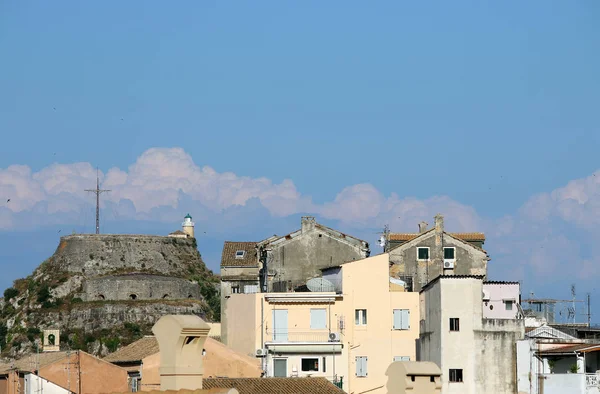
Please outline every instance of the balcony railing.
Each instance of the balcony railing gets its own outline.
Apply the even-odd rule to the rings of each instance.
[[[337,387],[341,389],[343,389],[343,376],[339,376],[341,377],[332,378],[328,378],[329,381]]]
[[[288,329],[277,329],[267,333],[269,338],[274,342],[329,342],[329,331],[317,330],[303,331],[299,331]]]

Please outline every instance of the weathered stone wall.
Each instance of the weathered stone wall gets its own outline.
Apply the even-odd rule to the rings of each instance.
[[[188,280],[177,278],[163,276],[142,274],[129,274],[124,275],[100,277],[89,279],[84,282],[82,298],[87,301],[102,300],[146,300],[169,299],[201,299],[199,285]]]
[[[487,275],[487,265],[488,257],[485,252],[474,248],[464,242],[455,240],[449,236],[443,236],[443,244],[436,242],[435,234],[431,234],[411,241],[389,252],[390,261],[397,266],[392,268],[392,273],[399,275],[404,275],[413,277],[413,291],[420,291],[423,286],[440,275]],[[455,264],[453,270],[443,270],[443,247],[455,247]],[[429,247],[430,258],[429,261],[418,261],[417,256],[417,247]]]
[[[192,271],[205,267],[197,250],[195,239],[191,238],[179,238],[143,235],[131,235],[79,234],[61,237],[61,241],[54,254],[49,261],[56,269],[73,273],[82,273],[89,277],[105,275],[120,271],[126,272],[137,271],[143,271],[183,277],[188,275]]]
[[[305,232],[280,245],[274,245],[268,261],[268,272],[274,274],[273,282],[283,281],[304,282],[312,277],[321,276],[321,268],[335,266],[345,262],[364,259],[367,255],[361,244],[357,243],[355,245],[333,237],[325,232],[316,228]]]
[[[29,319],[36,320],[36,314],[40,314],[43,319],[40,328],[51,327],[62,330],[75,330],[79,329],[89,332],[105,329],[112,329],[121,325],[125,322],[154,324],[160,317],[170,314],[194,314],[206,320],[203,301],[194,300],[186,300],[184,301],[168,301],[94,302],[89,302],[78,304],[70,310],[52,311],[44,310],[32,311]]]

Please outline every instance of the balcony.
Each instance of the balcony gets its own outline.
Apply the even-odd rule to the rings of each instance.
[[[269,330],[266,334],[267,341],[264,345],[272,352],[281,354],[286,353],[328,354],[340,354],[343,346],[341,341],[329,341],[329,330],[304,330],[282,329],[280,330]]]
[[[329,330],[303,330],[283,329],[281,330],[272,330],[269,332],[267,332],[267,337],[273,342],[286,342],[284,343],[293,342],[300,342],[304,343],[309,342],[329,342]]]

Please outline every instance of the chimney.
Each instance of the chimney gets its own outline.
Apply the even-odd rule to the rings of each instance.
[[[315,218],[311,216],[303,216],[301,220],[301,230],[302,234],[306,233],[314,229],[316,222]]]
[[[435,239],[436,245],[441,245],[442,241],[442,235],[444,231],[444,220],[442,215],[438,213],[434,218],[435,220]]]
[[[419,229],[419,233],[423,233],[427,231],[428,223],[427,223],[423,221],[418,224]]]
[[[156,337],[159,346],[160,358],[160,366],[159,370],[161,390],[179,390],[183,389],[196,390],[202,388],[203,365],[202,351],[211,327],[196,315],[167,315],[160,318],[151,330]]]

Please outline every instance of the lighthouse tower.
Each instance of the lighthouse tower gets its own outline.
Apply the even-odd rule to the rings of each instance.
[[[182,225],[182,231],[188,235],[188,237],[194,238],[194,221],[193,223],[192,218],[188,213],[185,217],[183,222]]]

